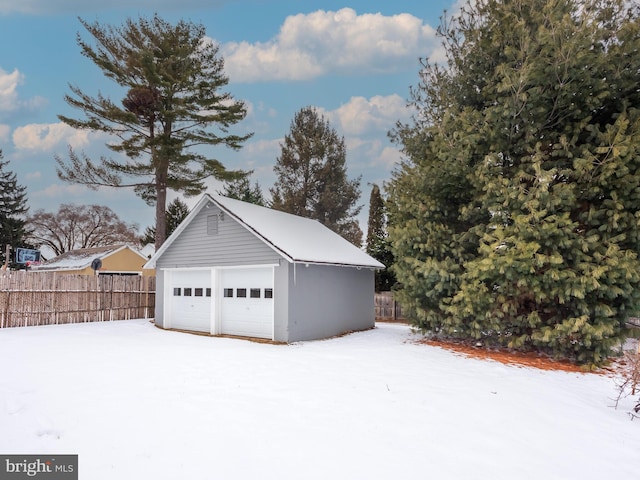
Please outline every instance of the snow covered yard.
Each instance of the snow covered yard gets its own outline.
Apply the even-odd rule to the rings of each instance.
[[[6,329],[0,330],[0,454],[78,454],[81,480],[134,479],[428,479],[640,479],[640,421],[630,421],[631,398],[625,399],[617,409],[610,408],[617,393],[613,379],[602,375],[543,371],[466,358],[435,347],[414,344],[407,325],[378,324],[376,329],[329,340],[286,345],[273,345],[163,331],[144,320]]]

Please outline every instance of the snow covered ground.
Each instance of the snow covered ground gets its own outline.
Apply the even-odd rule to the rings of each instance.
[[[163,331],[142,320],[107,323],[0,329],[0,454],[79,454],[80,480],[143,479],[279,479],[468,479],[640,479],[640,421],[630,421],[631,398],[612,408],[617,393],[614,379],[600,375],[542,371],[461,357],[439,348],[415,344],[407,325],[378,324],[376,329],[330,340],[284,345],[273,345]]]

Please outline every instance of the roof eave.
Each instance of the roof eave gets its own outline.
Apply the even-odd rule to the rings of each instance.
[[[365,264],[360,264],[341,262],[325,262],[309,260],[295,259],[290,263],[309,265],[333,266],[346,267],[361,269],[365,268],[375,270],[382,270],[386,268],[381,263],[381,266]]]

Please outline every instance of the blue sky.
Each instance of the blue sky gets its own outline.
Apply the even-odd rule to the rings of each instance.
[[[307,105],[317,107],[346,142],[348,175],[352,178],[362,174],[361,221],[364,229],[371,182],[385,183],[401,156],[386,134],[398,120],[406,120],[410,114],[406,106],[410,87],[418,84],[419,57],[439,58],[442,54],[435,30],[444,11],[456,11],[454,0],[410,1],[399,0],[335,1],[296,0],[284,1],[248,0],[113,0],[102,2],[73,0],[0,0],[0,149],[21,184],[27,187],[30,209],[56,210],[61,203],[108,205],[125,221],[138,223],[141,230],[154,223],[154,210],[128,190],[103,188],[96,191],[59,181],[55,172],[55,155],[65,156],[69,144],[93,157],[108,155],[105,136],[70,129],[58,120],[57,114],[79,117],[81,113],[70,108],[63,100],[70,82],[91,95],[101,92],[117,101],[122,95],[94,64],[80,54],[75,35],[88,39],[77,18],[119,26],[129,17],[150,16],[157,12],[163,19],[172,22],[182,19],[204,24],[208,36],[219,43],[229,81],[228,92],[247,103],[249,115],[233,132],[255,132],[241,151],[217,150],[210,153],[231,169],[254,169],[253,181],[258,181],[266,194],[275,181],[273,169],[284,136],[296,112]],[[212,194],[222,186],[213,180],[208,185]],[[185,200],[192,206],[198,198]]]

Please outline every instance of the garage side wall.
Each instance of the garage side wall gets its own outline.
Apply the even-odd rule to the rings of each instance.
[[[166,276],[165,271],[157,270],[156,279],[156,289],[155,312],[155,325],[164,328],[164,312],[165,296]]]
[[[288,322],[288,342],[326,338],[347,332],[365,330],[375,326],[374,298],[374,271],[364,268],[346,267],[298,264],[294,266],[289,264],[289,278],[288,301],[289,305]]]
[[[283,259],[278,266],[274,268],[274,340],[280,342],[289,342],[288,326],[289,320],[289,280],[290,272],[293,268],[291,264]]]

